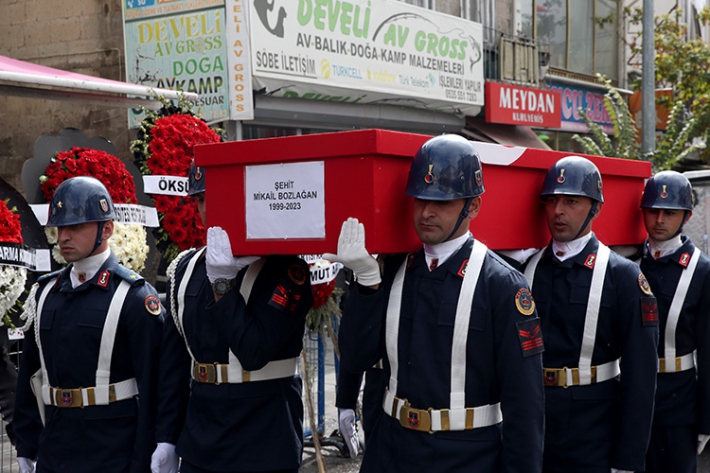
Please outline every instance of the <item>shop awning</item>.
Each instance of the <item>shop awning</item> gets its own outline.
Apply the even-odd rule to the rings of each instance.
[[[162,104],[151,97],[162,96],[169,100],[178,99],[181,94],[191,101],[197,101],[198,95],[194,93],[187,93],[106,79],[70,72],[19,60],[0,55],[0,95],[9,95],[45,99],[64,100],[85,103],[130,108],[143,107],[154,110],[160,108]]]
[[[466,117],[466,127],[460,132],[472,139],[479,141],[506,145],[517,146],[528,148],[551,149],[546,143],[544,143],[530,127],[524,126],[509,125],[486,122],[478,118]]]

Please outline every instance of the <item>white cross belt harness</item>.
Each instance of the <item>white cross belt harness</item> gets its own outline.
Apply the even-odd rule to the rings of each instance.
[[[188,263],[177,293],[177,313],[175,309],[176,304],[172,300],[171,311],[176,327],[183,338],[193,362],[192,377],[196,382],[212,384],[234,384],[292,377],[297,374],[297,358],[292,358],[268,362],[261,370],[250,371],[244,370],[241,364],[233,352],[229,349],[227,364],[213,363],[199,363],[193,354],[183,330],[183,318],[185,303],[185,295],[189,281],[194,271],[195,265],[206,248],[199,249]],[[262,258],[250,264],[240,286],[240,293],[247,305],[255,281],[266,260]],[[174,275],[177,264],[187,253],[187,251],[174,260],[167,272],[171,283],[171,293],[175,294],[174,284],[175,280]]]
[[[111,360],[117,327],[123,304],[131,286],[129,282],[122,280],[111,300],[104,324],[99,352],[99,356],[95,387],[68,389],[57,388],[49,386],[45,362],[39,333],[40,320],[44,303],[48,294],[56,281],[56,278],[48,281],[40,295],[36,311],[35,330],[35,337],[40,356],[42,375],[42,398],[45,405],[53,405],[61,408],[84,407],[96,405],[107,405],[113,402],[132,398],[138,394],[138,387],[135,377],[116,383],[109,384]]]
[[[545,385],[564,387],[595,384],[614,378],[620,374],[619,359],[595,366],[591,365],[596,336],[603,286],[611,249],[599,242],[596,258],[593,270],[585,317],[581,350],[577,368],[543,368],[543,378]],[[546,248],[544,248],[532,257],[524,273],[532,290],[536,268]]]
[[[691,369],[695,367],[695,351],[679,357],[676,356],[676,331],[682,308],[684,304],[689,286],[697,266],[701,251],[695,248],[690,260],[679,279],[677,287],[669,309],[664,336],[664,357],[659,359],[659,373],[666,373],[679,372]]]
[[[495,425],[503,420],[500,403],[469,408],[465,408],[466,350],[469,324],[474,293],[487,252],[487,247],[481,242],[474,240],[473,245],[461,288],[457,305],[452,344],[450,405],[449,409],[420,409],[412,408],[407,400],[396,397],[398,368],[398,333],[407,257],[395,276],[388,303],[386,325],[386,348],[391,370],[390,380],[383,402],[383,410],[389,415],[399,420],[400,425],[409,429],[432,433],[438,431],[459,431]]]

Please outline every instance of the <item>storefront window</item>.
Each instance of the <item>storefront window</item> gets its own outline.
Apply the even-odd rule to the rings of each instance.
[[[551,66],[593,76],[596,73],[601,73],[612,79],[618,79],[618,51],[617,22],[619,7],[619,0],[520,0],[519,14],[520,22],[520,35],[534,38],[549,46],[551,54]]]

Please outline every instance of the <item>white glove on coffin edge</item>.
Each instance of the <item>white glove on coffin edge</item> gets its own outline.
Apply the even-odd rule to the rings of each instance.
[[[343,223],[339,237],[338,244],[337,254],[333,254],[327,253],[323,254],[323,259],[335,262],[339,262],[352,270],[356,277],[358,283],[364,286],[373,286],[377,285],[381,282],[381,278],[379,265],[375,259],[367,252],[365,245],[365,232],[364,225],[354,218],[349,218]]]
[[[212,284],[217,279],[234,279],[239,271],[246,266],[258,259],[258,257],[234,257],[232,253],[231,244],[227,232],[220,227],[209,227],[207,233],[206,270],[208,279]]]
[[[357,457],[359,449],[359,439],[356,428],[356,418],[354,410],[350,409],[339,409],[339,429],[347,446],[350,453],[350,457],[353,458]]]
[[[162,442],[157,444],[157,446],[151,457],[151,473],[176,473],[178,469],[179,458],[175,451],[175,445]]]

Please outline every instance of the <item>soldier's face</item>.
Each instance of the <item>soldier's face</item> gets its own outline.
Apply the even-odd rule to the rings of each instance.
[[[687,222],[693,212],[689,212],[686,218],[684,210],[666,209],[643,208],[644,223],[649,237],[657,241],[666,241],[674,237],[682,224]]]
[[[438,201],[414,199],[413,208],[413,221],[416,233],[422,242],[431,245],[439,244],[445,241],[454,228],[465,203],[465,199],[460,199],[448,201]],[[480,209],[481,201],[480,196],[472,199],[469,216],[465,218],[451,239],[455,238],[464,234],[468,231],[471,219],[475,218]]]
[[[98,226],[98,222],[88,222],[80,224],[58,227],[58,244],[62,257],[68,262],[74,262],[83,259],[91,254],[97,237]]]
[[[545,207],[549,231],[554,239],[559,242],[568,242],[573,240],[580,230],[586,219],[592,206],[597,204],[591,199],[584,196],[562,195],[551,195],[546,198]],[[594,217],[586,226],[577,238],[581,237],[589,233],[592,227],[592,221],[599,215],[599,209]]]

